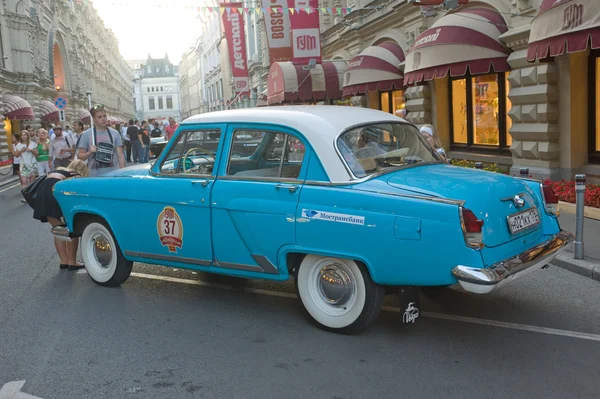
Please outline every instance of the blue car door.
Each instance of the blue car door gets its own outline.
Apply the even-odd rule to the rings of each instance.
[[[132,217],[130,223],[134,224],[139,240],[139,252],[133,256],[158,263],[175,266],[194,268],[210,267],[213,258],[211,237],[210,212],[210,197],[215,178],[214,166],[218,160],[221,132],[220,126],[203,127],[196,129],[187,128],[179,131],[172,144],[166,149],[167,155],[161,158],[159,165],[154,165],[152,175],[143,178],[135,185],[138,202],[135,207],[137,215],[144,215],[140,218]]]
[[[283,246],[295,244],[295,216],[300,193],[306,172],[306,166],[303,160],[308,159],[306,146],[300,136],[293,131],[282,128],[251,125],[228,125],[228,148],[223,149],[223,160],[220,165],[218,179],[214,184],[212,192],[212,210],[213,244],[215,266],[221,268],[220,272],[242,276],[251,276],[258,273],[270,278],[277,279],[280,273],[278,267],[278,252]],[[233,150],[240,136],[247,140],[251,138],[259,143],[251,155],[245,157]]]

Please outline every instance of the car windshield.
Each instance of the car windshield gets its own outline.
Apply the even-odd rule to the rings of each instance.
[[[341,134],[337,141],[337,145],[344,161],[355,176],[360,178],[375,173],[411,164],[426,162],[436,162],[440,160],[436,153],[425,141],[415,126],[401,122],[399,123],[380,123],[356,127]]]

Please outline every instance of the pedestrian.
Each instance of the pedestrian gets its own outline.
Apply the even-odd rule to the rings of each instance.
[[[142,121],[141,127],[138,131],[138,139],[140,143],[140,148],[141,146],[139,157],[140,157],[139,162],[142,163],[147,163],[149,158],[150,139],[146,121]]]
[[[73,137],[74,135],[74,134],[69,125],[65,126],[65,132],[69,137]]]
[[[37,144],[31,140],[27,130],[23,130],[20,135],[22,141],[16,146],[17,154],[21,159],[20,166],[20,176],[21,186],[24,188],[34,180],[37,170],[36,160],[37,154]]]
[[[34,141],[36,132],[34,130],[31,125],[26,125],[25,130],[27,130],[29,134],[31,140]]]
[[[170,140],[173,136],[176,130],[179,126],[174,120],[171,116],[169,119],[169,124],[165,129],[165,137],[166,141],[170,141]]]
[[[53,194],[54,185],[60,181],[72,178],[85,177],[89,175],[89,171],[87,165],[80,160],[75,160],[66,167],[60,167],[55,170],[49,171],[46,178],[41,183],[35,200],[33,218],[39,220],[43,223],[49,223],[53,227],[64,225],[61,219],[63,214],[58,203]],[[60,269],[76,270],[85,267],[76,261],[79,238],[73,238],[68,242],[63,241],[54,236],[54,244],[60,260]]]
[[[160,123],[156,122],[154,123],[154,127],[151,132],[151,137],[153,138],[157,138],[162,136],[163,134],[162,130],[159,128],[159,124]]]
[[[420,132],[423,136],[442,158],[445,161],[447,161],[447,156],[445,151],[442,146],[441,142],[437,133],[433,125],[426,124],[420,128]]]
[[[100,104],[95,104],[90,111],[94,123],[94,127],[87,130],[83,133],[78,146],[78,158],[82,160],[88,160],[89,176],[100,176],[119,168],[124,168],[126,165],[120,133],[107,126],[107,115],[104,105]]]
[[[48,133],[45,129],[41,128],[37,132],[37,150],[38,154],[36,158],[37,164],[37,172],[38,176],[42,176],[50,170],[51,171],[49,159],[50,141],[48,135]]]
[[[138,137],[138,132],[137,121],[129,120],[129,126],[127,130],[127,135],[130,140],[130,144],[133,160],[133,162],[139,162],[139,153],[140,147]]]
[[[131,142],[127,133],[131,121],[128,122],[130,123],[126,122],[125,121],[121,129],[121,137],[122,137],[125,154],[126,162],[128,163],[132,162],[131,153]]]
[[[13,175],[19,176],[19,180],[20,178],[20,169],[21,157],[16,155],[17,151],[16,147],[21,141],[20,135],[18,134],[14,135],[13,133],[12,138],[12,143],[13,165]]]
[[[75,159],[79,159],[77,156],[77,148],[79,148],[79,143],[81,140],[85,126],[82,121],[76,121],[73,125],[73,129],[75,129],[75,130],[71,136],[75,142]],[[85,162],[87,165],[87,159]]]
[[[49,169],[55,169],[59,167],[67,167],[74,158],[75,148],[75,143],[72,137],[68,137],[62,130],[62,126],[56,125],[54,128],[54,138],[50,140],[49,163]]]

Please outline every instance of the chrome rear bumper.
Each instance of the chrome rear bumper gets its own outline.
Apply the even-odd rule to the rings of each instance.
[[[548,240],[516,256],[497,263],[488,268],[476,268],[460,265],[453,268],[452,273],[464,290],[475,293],[484,294],[491,292],[506,283],[540,269],[553,260],[564,248],[568,244],[574,240],[574,236],[570,232],[561,231]]]
[[[52,234],[57,238],[60,240],[69,242],[70,240],[71,242],[71,236],[70,232],[68,228],[64,226],[56,226],[51,229]]]

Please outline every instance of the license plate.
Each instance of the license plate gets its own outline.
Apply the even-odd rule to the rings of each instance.
[[[514,234],[531,227],[539,224],[540,220],[537,209],[536,208],[533,208],[508,216],[508,225],[512,235]]]

